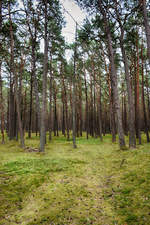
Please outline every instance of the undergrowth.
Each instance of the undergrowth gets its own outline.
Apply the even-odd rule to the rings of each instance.
[[[26,152],[20,148],[17,142],[6,140],[5,144],[0,146],[0,225],[13,225],[17,224],[28,225],[48,225],[52,224],[59,225],[88,225],[92,224],[97,225],[150,225],[150,148],[149,144],[144,143],[135,150],[129,150],[123,151],[119,150],[117,143],[111,144],[111,135],[106,135],[101,143],[99,139],[90,138],[86,140],[85,136],[77,139],[78,149],[72,149],[72,142],[67,140],[63,137],[53,137],[52,142],[47,142],[44,154],[31,152]],[[39,142],[39,138],[33,135],[31,139],[26,139],[26,146],[38,147]],[[146,137],[143,136],[143,142]]]

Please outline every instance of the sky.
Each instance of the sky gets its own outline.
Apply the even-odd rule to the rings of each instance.
[[[77,4],[74,3],[74,0],[60,0],[60,1],[64,7],[72,16],[77,22],[80,25],[82,25],[82,23],[85,17],[85,13],[81,11]],[[63,28],[62,33],[65,38],[66,41],[70,43],[72,43],[74,41],[75,35],[75,23],[71,17],[66,11],[64,15],[65,17],[66,22],[66,26],[67,27]]]
[[[68,43],[70,43],[74,42],[75,34],[75,23],[74,20],[76,21],[79,25],[82,25],[82,23],[86,16],[84,12],[82,11],[81,10],[77,4],[76,5],[74,0],[60,0],[61,3],[65,9],[65,10],[69,12],[70,13],[65,12],[64,15],[66,23],[65,27],[62,30],[62,35],[65,37],[65,41]],[[68,49],[66,53],[67,58],[70,58],[72,54]],[[44,50],[44,44],[42,40],[41,43],[41,48],[40,46],[42,53]],[[22,5],[22,1],[20,0],[19,0],[19,4]],[[72,15],[70,16],[69,14],[70,14]],[[74,19],[73,21],[73,17]]]
[[[85,13],[81,11],[81,10],[77,4],[76,5],[74,0],[60,0],[61,3],[64,7],[72,16],[77,22],[80,26],[80,23],[82,26],[82,23],[85,17]],[[66,25],[64,29],[63,27],[62,33],[65,38],[66,42],[71,43],[74,41],[75,33],[75,23],[71,17],[66,11],[64,15],[65,17]],[[22,6],[22,1],[20,0],[19,1],[20,6]]]

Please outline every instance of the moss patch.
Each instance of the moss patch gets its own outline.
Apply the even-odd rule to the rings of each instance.
[[[112,144],[110,135],[105,135],[103,143],[98,139],[91,138],[87,141],[85,137],[77,139],[78,148],[73,150],[71,141],[68,142],[64,137],[58,138],[54,137],[51,143],[46,144],[46,154],[34,153],[27,153],[20,149],[18,145],[15,141],[6,141],[6,145],[0,145],[0,206],[0,225],[18,224],[27,225],[37,225],[41,224],[46,225],[53,224],[62,225],[71,224],[75,225],[92,224],[96,225],[103,224],[114,224],[120,225],[124,224],[135,225],[150,224],[150,147],[146,143],[134,150],[122,151],[118,150],[118,144]],[[26,139],[27,146],[38,147],[39,138],[34,136],[30,139]]]

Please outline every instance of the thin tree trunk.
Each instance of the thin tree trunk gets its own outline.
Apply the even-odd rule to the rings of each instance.
[[[25,147],[24,138],[24,132],[23,131],[21,118],[20,105],[18,94],[18,90],[16,89],[18,89],[17,82],[17,76],[15,73],[15,95],[16,105],[17,111],[18,121],[18,125],[17,126],[19,127],[20,137],[21,143],[21,147],[24,148]]]
[[[53,83],[52,72],[52,55],[50,52],[50,72],[49,87],[49,141],[53,140],[52,139],[52,87]]]
[[[111,89],[110,96],[110,121],[111,127],[112,139],[112,143],[115,143],[116,141],[116,122],[115,118],[116,112],[114,103],[114,99],[113,95],[112,86],[111,88],[110,91]]]
[[[31,26],[29,20],[28,21],[29,15],[29,10],[26,9],[25,5],[24,0],[23,0],[24,8],[26,15],[26,20],[28,27],[32,44],[32,51],[31,68],[31,77],[30,82],[31,86],[30,95],[31,100],[30,103],[30,107],[29,124],[28,134],[29,138],[31,136],[31,132],[32,116],[33,95],[32,91],[33,92],[34,92],[35,99],[36,103],[36,110],[38,118],[38,129],[40,133],[41,116],[40,102],[39,97],[38,82],[36,76],[36,58],[35,54],[37,38],[37,23],[34,22],[34,29],[31,29]]]
[[[82,138],[82,128],[83,124],[82,117],[82,83],[80,77],[79,80],[79,116],[80,126],[79,124],[80,135]]]
[[[47,30],[48,17],[47,14],[47,0],[45,0],[44,3],[45,7],[44,12],[44,24],[44,43],[44,66],[43,73],[42,94],[42,101],[41,118],[40,136],[40,152],[44,152],[45,148],[46,136],[46,104],[46,99],[47,85],[47,81],[48,63],[48,47]]]
[[[149,90],[148,76],[147,67],[146,69],[146,87],[147,97],[147,101],[148,115],[148,122],[149,120],[148,126],[150,130],[150,100],[149,93],[150,95]]]
[[[56,83],[54,82],[53,88],[54,92],[53,90],[54,105],[54,116],[53,121],[54,119],[54,136],[58,135],[57,134],[58,121],[57,120],[57,96]]]
[[[15,70],[14,57],[14,45],[13,30],[11,16],[10,8],[10,4],[9,2],[8,9],[9,13],[10,29],[10,36],[11,44],[10,42],[11,54],[11,70],[14,77],[15,85],[15,93],[16,107],[17,109],[18,123],[20,135],[21,147],[24,148],[25,146],[24,139],[24,135],[23,131],[21,118],[20,107],[18,95],[18,81],[17,74]]]
[[[102,110],[101,97],[101,82],[100,80],[99,93],[99,105],[98,116],[99,128],[99,132],[100,140],[103,141],[102,132]]]
[[[139,48],[138,39],[137,37],[136,44],[137,59],[136,64],[136,88],[135,86],[136,90],[136,110],[135,114],[136,112],[136,116],[137,122],[136,120],[137,131],[137,135],[139,140],[139,144],[141,144],[141,130],[140,126],[141,124],[140,119],[141,121],[140,114],[140,89],[139,85],[140,87],[139,80]]]
[[[93,136],[97,137],[96,124],[96,95],[95,91],[96,93],[95,86],[95,68],[93,54],[91,57],[91,66],[92,70],[91,77],[91,107],[92,119],[91,123],[92,121],[92,130]]]
[[[7,93],[7,105],[8,103],[7,112],[7,117],[6,130],[8,136],[9,138],[9,103],[10,105],[9,100],[9,90]]]
[[[5,141],[4,140],[4,106],[3,95],[3,91],[2,89],[3,85],[1,71],[2,61],[0,61],[0,107],[1,123],[1,129],[2,139],[2,143],[3,145]],[[0,31],[2,27],[2,1],[0,1]],[[1,44],[0,46],[0,52],[1,50]]]
[[[112,143],[115,143],[116,141],[116,131],[115,116],[115,111],[113,101],[113,95],[111,86],[110,77],[110,73],[111,67],[109,64],[109,70],[108,70],[105,58],[104,51],[103,52],[103,56],[104,60],[105,68],[107,75],[107,79],[109,94],[109,103],[110,119],[110,128],[112,136]],[[104,119],[105,125],[104,125],[106,128],[106,122]]]
[[[33,42],[32,45],[32,65],[30,83],[30,104],[29,119],[29,126],[28,133],[28,137],[31,138],[31,133],[32,117],[32,113],[33,97],[33,81],[35,74],[35,46],[34,48],[35,44]]]
[[[75,39],[75,43],[74,58],[74,66],[73,77],[72,81],[73,85],[72,100],[72,109],[73,125],[73,148],[77,148],[76,141],[76,92],[75,94],[76,86],[76,49],[77,45],[76,47],[77,37],[77,24],[76,24]]]
[[[124,108],[124,127],[125,135],[127,136],[128,135],[128,131],[127,120],[127,112],[126,99],[125,90],[124,93],[124,98],[123,96],[124,104],[123,102]]]
[[[66,137],[65,128],[65,109],[64,101],[63,97],[64,99],[63,94],[62,92],[62,133],[64,136],[65,137]]]
[[[88,94],[87,87],[87,83],[85,69],[84,67],[84,78],[85,90],[86,104],[86,110],[85,114],[86,112],[85,119],[86,123],[85,121],[86,134],[86,138],[88,139],[89,131],[89,114],[88,99]]]
[[[128,117],[129,123],[128,122],[129,126],[129,147],[132,148],[136,148],[136,144],[135,131],[135,121],[134,104],[132,91],[131,84],[129,70],[128,61],[124,47],[123,39],[124,33],[122,26],[121,28],[121,32],[120,43],[122,55],[124,64],[125,72],[125,76],[127,87],[128,98],[129,114],[129,119]]]
[[[36,109],[38,121],[38,129],[40,133],[41,118],[41,112],[40,103],[39,96],[38,83],[35,72],[36,68],[35,61],[35,54],[33,60],[34,61],[34,65],[33,68],[34,66],[33,73],[33,81],[34,89],[33,87],[34,92],[35,100]]]
[[[148,127],[147,118],[146,111],[145,100],[144,85],[144,73],[143,62],[144,64],[143,59],[143,43],[141,46],[141,59],[142,63],[141,67],[142,65],[141,69],[142,81],[142,103],[143,107],[144,121],[144,127],[147,139],[147,142],[150,142]]]
[[[147,52],[149,60],[149,65],[150,63],[150,28],[148,14],[148,10],[146,8],[146,0],[139,0],[140,3],[142,7],[142,9],[144,20],[145,31],[146,35],[147,43]]]
[[[67,97],[67,93],[64,79],[64,75],[62,75],[63,87],[64,99],[65,113],[65,122],[67,130],[67,140],[69,141],[70,140],[69,127],[68,112],[68,106]]]
[[[69,86],[69,95],[70,109],[70,114],[69,119],[70,117],[69,124],[69,129],[72,129],[73,127],[73,119],[72,121],[73,112],[72,105],[73,107],[72,96],[72,91],[73,93],[72,86],[73,86],[72,83],[72,79],[70,79]]]
[[[49,127],[49,141],[53,140],[52,139],[52,92],[51,85],[53,84],[50,84],[50,93],[49,96],[50,94],[49,99],[50,99],[49,104],[49,124],[50,122]],[[52,82],[50,77],[50,83]]]
[[[25,135],[26,130],[26,126],[27,118],[26,120],[27,112],[27,88],[25,88],[24,100],[23,103],[24,107],[23,112],[23,129]]]
[[[94,115],[93,110],[94,112],[93,107],[93,85],[92,80],[92,76],[90,73],[90,113],[89,120],[90,134],[93,138],[94,136],[94,124],[93,119],[94,121],[93,117],[93,113]]]
[[[4,136],[4,105],[3,96],[3,92],[2,87],[3,87],[2,83],[1,68],[2,63],[0,60],[0,107],[1,121],[1,129],[2,139],[2,143],[3,145],[5,141]]]

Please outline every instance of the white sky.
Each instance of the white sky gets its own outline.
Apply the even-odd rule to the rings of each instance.
[[[85,13],[81,11],[77,4],[75,4],[74,0],[60,0],[60,1],[63,5],[66,10],[68,11],[77,22],[77,23],[82,25],[82,23],[85,17]],[[65,12],[64,16],[65,16],[66,23],[66,27],[64,29],[63,27],[62,33],[65,38],[66,41],[70,43],[72,43],[74,41],[75,33],[75,23],[71,17],[70,15],[69,15]]]
[[[60,0],[60,1],[63,6],[69,13],[65,12],[64,15],[66,23],[65,27],[62,30],[62,34],[65,38],[65,40],[67,43],[71,43],[74,42],[75,34],[75,23],[74,21],[69,14],[73,15],[72,16],[79,25],[82,25],[82,23],[86,16],[84,12],[82,11],[81,10],[75,2],[74,0]],[[66,53],[67,58],[70,58],[72,54],[71,52],[67,50]],[[43,46],[44,44],[42,40],[41,43],[41,50],[42,52],[44,48]],[[22,2],[23,1],[19,0],[19,3],[22,7]]]
[[[78,24],[82,24],[83,21],[85,17],[85,13],[81,11],[77,4],[76,5],[74,0],[60,0],[60,1],[64,7],[72,16],[77,22]],[[66,11],[64,15],[65,17],[66,25],[64,29],[63,27],[62,33],[65,38],[66,42],[72,43],[74,41],[75,33],[75,23],[71,17]],[[22,0],[19,0],[19,5],[23,7]]]

